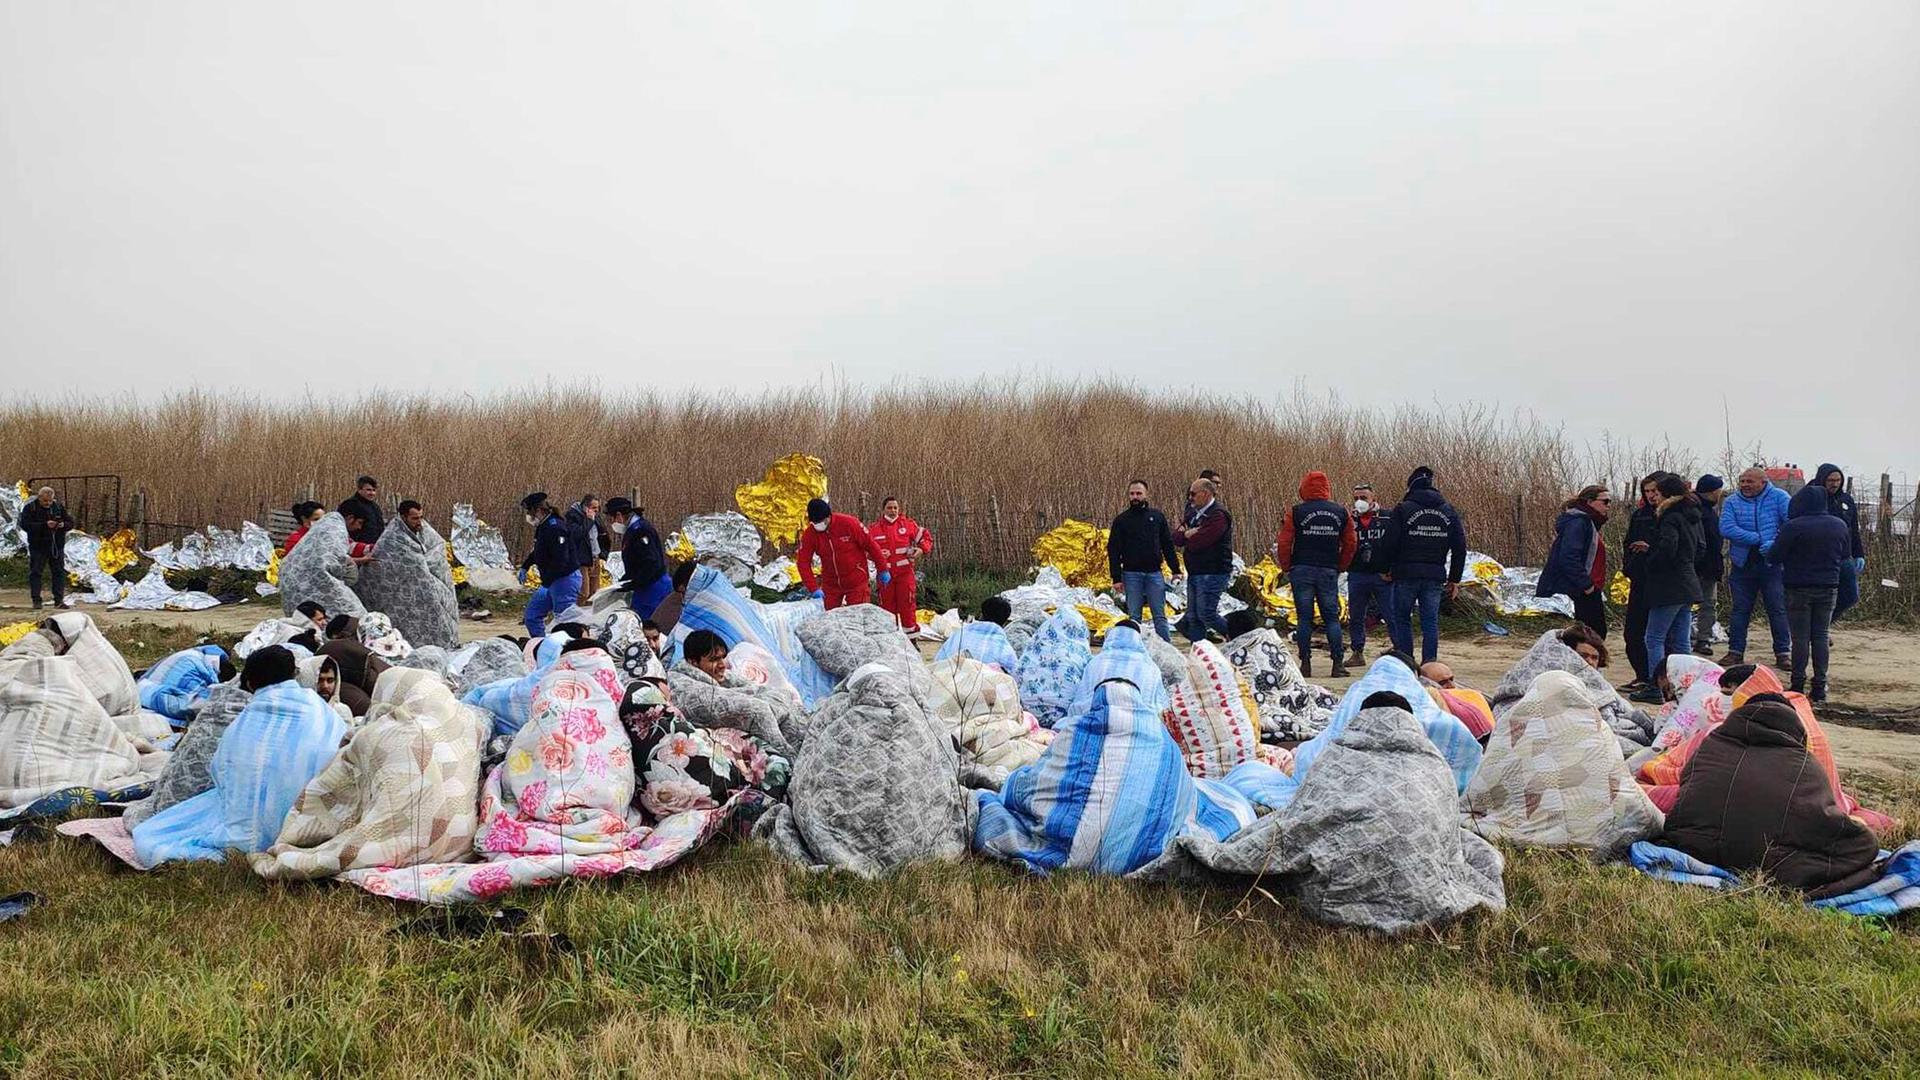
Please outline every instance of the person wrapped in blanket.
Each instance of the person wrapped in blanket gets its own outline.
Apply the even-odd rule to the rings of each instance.
[[[716,633],[705,629],[692,631],[682,644],[683,659],[675,663],[668,673],[668,685],[683,714],[695,724],[706,729],[733,728],[755,736],[773,751],[791,758],[802,718],[800,701],[773,687],[757,685],[730,672],[727,645]]]
[[[1043,874],[1063,868],[1127,875],[1154,861],[1178,837],[1197,835],[1223,841],[1256,820],[1256,803],[1271,804],[1263,793],[1286,783],[1280,771],[1257,761],[1238,766],[1224,781],[1195,779],[1153,701],[1164,701],[1164,690],[1151,663],[1111,668],[1111,675],[1091,688],[1086,711],[1069,715],[1053,728],[1053,739],[1037,762],[1015,770],[1000,791],[976,791],[977,819],[972,842],[975,851]]]
[[[1769,668],[1738,664],[1720,676],[1720,689],[1727,695],[1724,715],[1729,715],[1762,694],[1781,694],[1798,716],[1802,739],[1812,761],[1823,771],[1842,811],[1878,832],[1887,832],[1895,825],[1891,818],[1864,807],[1843,787],[1830,742],[1805,695],[1785,690],[1776,673]],[[1708,738],[1726,721],[1713,719],[1713,707],[1710,702],[1704,725],[1676,744],[1639,765],[1635,777],[1657,806],[1671,814],[1692,760]]]
[[[343,614],[334,616],[327,624],[326,641],[316,650],[318,655],[329,657],[339,666],[339,697],[355,717],[364,716],[371,705],[371,696],[379,677],[391,667],[386,659],[376,654],[360,640],[359,618]]]
[[[1012,617],[1012,606],[1003,596],[991,596],[982,601],[978,610],[978,618],[967,623],[960,632],[948,638],[935,655],[935,662],[967,657],[988,664],[997,665],[1002,672],[1012,675],[1017,667],[1017,656],[1004,628]]]
[[[649,675],[628,682],[618,703],[618,717],[631,738],[635,776],[634,804],[657,821],[680,811],[718,808],[743,791],[735,823],[744,832],[773,804],[785,799],[792,762],[764,741],[734,727],[704,728],[687,719],[676,705],[666,677]]]
[[[147,867],[174,860],[219,861],[229,849],[249,853],[263,851],[273,843],[287,814],[307,784],[333,759],[348,731],[346,723],[315,693],[298,684],[295,655],[283,646],[268,646],[248,656],[240,683],[253,697],[221,737],[210,766],[212,787],[147,818],[131,830],[135,853]]]
[[[138,676],[136,682],[141,708],[163,715],[178,726],[184,726],[203,703],[211,687],[232,678],[236,673],[225,649],[217,645],[201,645],[169,655]]]
[[[1461,721],[1484,747],[1496,724],[1490,703],[1482,692],[1458,684],[1450,665],[1438,660],[1420,665],[1417,672],[1422,685],[1437,704]]]
[[[1700,861],[1738,875],[1760,869],[1775,883],[1819,899],[1849,892],[1876,879],[1879,845],[1871,828],[1844,810],[1826,769],[1811,750],[1801,714],[1785,694],[1771,692],[1754,695],[1702,738],[1681,776],[1677,795],[1667,816],[1664,843]]]

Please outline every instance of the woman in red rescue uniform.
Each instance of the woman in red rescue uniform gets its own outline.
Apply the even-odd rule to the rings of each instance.
[[[880,566],[892,574],[892,580],[880,588],[880,607],[895,615],[904,631],[910,634],[918,632],[916,597],[916,563],[918,558],[931,552],[933,545],[931,534],[916,522],[902,513],[899,499],[889,495],[883,500],[881,517],[870,526],[870,534],[883,556]]]
[[[815,498],[807,506],[808,527],[802,530],[796,557],[802,582],[814,597],[823,600],[827,611],[849,604],[863,604],[871,601],[868,573],[869,560],[879,569],[878,582],[884,588],[893,579],[886,566],[887,560],[863,523],[851,514],[833,512],[825,499]],[[817,576],[812,566],[817,555],[822,568]]]

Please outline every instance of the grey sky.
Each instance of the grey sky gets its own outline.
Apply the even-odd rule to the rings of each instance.
[[[1366,404],[1493,399],[1566,423],[1573,434],[1720,445],[1722,391],[1732,407],[1735,439],[1800,462],[1834,458],[1861,472],[1920,467],[1915,377],[1920,328],[1920,4],[1906,2],[1312,5],[1015,5],[874,3],[641,4],[0,1],[0,346],[9,388],[235,386],[257,393],[358,388],[490,390],[545,377],[664,388],[1011,373],[1114,374],[1146,384],[1279,392],[1299,379]]]

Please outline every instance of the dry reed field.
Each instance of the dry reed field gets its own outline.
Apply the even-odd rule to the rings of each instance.
[[[419,498],[437,518],[455,501],[471,501],[515,541],[518,497],[536,488],[567,498],[634,491],[664,529],[688,513],[730,508],[734,486],[756,479],[779,456],[802,450],[824,459],[837,504],[873,515],[889,493],[944,539],[936,559],[1001,568],[1023,567],[1032,537],[1069,515],[1104,522],[1124,506],[1127,482],[1147,478],[1161,505],[1178,505],[1189,480],[1204,467],[1223,473],[1245,552],[1266,546],[1307,469],[1327,471],[1340,493],[1357,480],[1372,481],[1383,499],[1397,499],[1413,466],[1434,464],[1441,487],[1474,526],[1476,545],[1504,560],[1542,557],[1555,507],[1594,467],[1547,423],[1484,406],[1369,411],[1298,391],[1269,401],[1207,394],[1161,395],[1118,384],[1005,386],[969,382],[879,389],[868,395],[817,389],[685,396],[604,395],[589,387],[533,390],[491,398],[406,398],[378,394],[360,399],[274,403],[206,391],[188,391],[148,405],[92,399],[0,406],[8,451],[2,464],[26,477],[110,472],[148,493],[153,520],[230,525],[313,492],[328,503],[348,496],[359,473],[376,474],[389,498]],[[1524,515],[1524,551],[1515,542],[1516,499]]]

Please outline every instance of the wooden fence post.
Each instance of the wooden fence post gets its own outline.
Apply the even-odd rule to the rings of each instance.
[[[148,548],[148,535],[146,525],[146,499],[144,489],[137,487],[130,501],[128,526],[135,531],[138,545],[143,549]]]
[[[1882,473],[1880,480],[1880,511],[1878,516],[1877,529],[1882,544],[1890,544],[1893,536],[1893,520],[1894,510],[1892,488],[1890,474]]]
[[[1001,527],[1000,510],[996,493],[989,492],[988,517],[989,540],[991,551],[985,561],[997,569],[1005,554],[1004,538]]]

